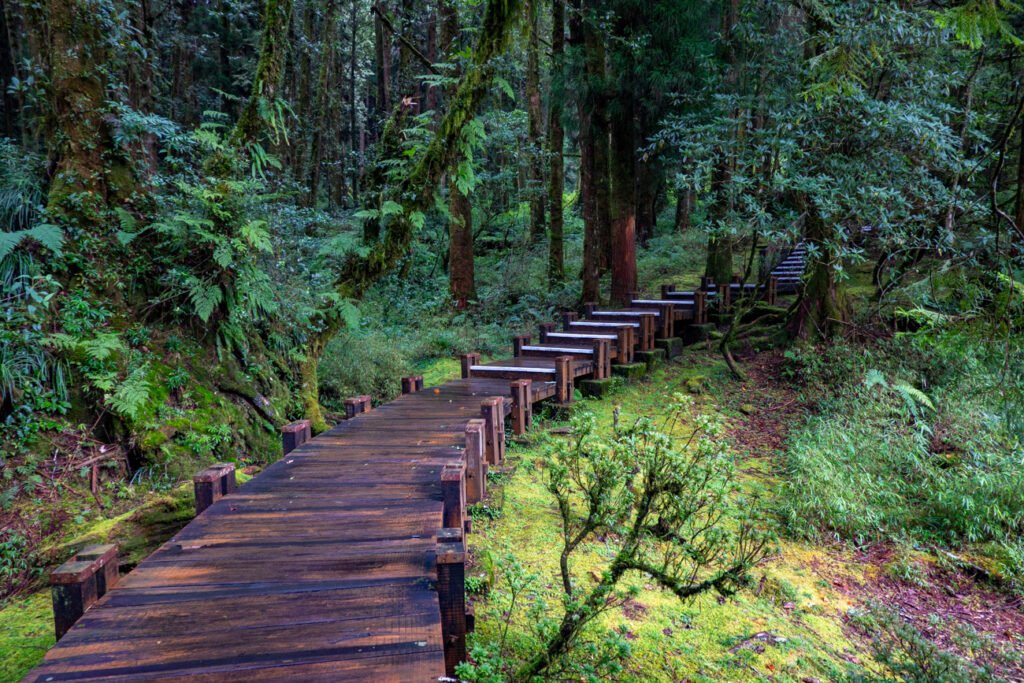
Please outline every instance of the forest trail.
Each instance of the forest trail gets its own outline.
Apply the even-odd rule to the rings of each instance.
[[[513,357],[484,364],[476,353],[461,356],[462,378],[424,391],[421,378],[403,378],[403,396],[372,410],[367,396],[352,400],[349,419],[297,447],[240,488],[220,497],[98,600],[57,643],[25,681],[190,678],[208,680],[329,680],[424,681],[455,673],[455,665],[466,658],[466,633],[472,629],[472,614],[466,610],[464,533],[472,528],[466,506],[484,499],[488,468],[503,463],[506,417],[517,434],[529,430],[534,403],[552,399],[557,406],[571,404],[577,381],[608,382],[615,364],[675,355],[685,326],[704,324],[708,300],[720,314],[730,306],[730,290],[744,291],[743,285],[706,282],[695,293],[664,289],[662,299],[634,299],[628,309],[602,310],[588,303],[585,320],[566,312],[560,334],[553,323],[542,324],[537,344],[528,335],[513,338]],[[774,304],[777,274],[757,292]],[[792,258],[799,270],[802,253]]]

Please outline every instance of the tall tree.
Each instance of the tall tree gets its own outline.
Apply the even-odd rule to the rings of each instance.
[[[254,75],[251,93],[233,131],[232,142],[237,145],[244,146],[256,142],[259,136],[264,130],[266,116],[273,116],[279,95],[287,50],[287,36],[292,13],[292,0],[266,0],[263,12],[263,28],[260,55]],[[277,124],[285,125],[283,120]]]
[[[527,0],[526,4],[528,39],[525,83],[526,87],[528,118],[527,165],[527,193],[530,210],[530,218],[528,237],[531,242],[540,240],[544,232],[545,213],[544,182],[544,162],[542,128],[542,114],[540,84],[539,33],[539,13],[536,0]]]
[[[618,72],[615,76],[617,82],[616,96],[610,112],[611,152],[610,164],[611,188],[610,214],[611,236],[611,302],[623,305],[628,304],[637,287],[636,244],[636,207],[637,203],[636,174],[636,126],[634,108],[636,97],[633,86],[633,61],[628,50],[617,54]]]
[[[564,84],[565,0],[552,0],[551,57],[551,95],[549,108],[548,141],[548,150],[550,170],[548,189],[549,225],[549,244],[548,273],[549,285],[559,283],[564,279],[563,210],[564,178],[564,130],[562,120],[565,93]]]
[[[456,154],[452,168],[448,172],[449,222],[449,283],[450,293],[458,308],[463,308],[476,297],[475,284],[474,253],[472,218],[472,206],[467,195],[460,188],[459,165],[465,161],[464,155]],[[439,0],[437,9],[440,20],[440,40],[446,59],[454,64],[459,50],[459,24],[457,0]],[[446,99],[450,106],[456,95],[456,83],[447,88]]]

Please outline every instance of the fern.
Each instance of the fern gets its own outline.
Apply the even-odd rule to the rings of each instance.
[[[883,373],[875,369],[869,369],[865,375],[864,384],[869,390],[879,385],[889,392],[894,393],[899,397],[915,421],[923,420],[925,414],[925,409],[936,411],[934,403],[925,393],[905,381],[901,380],[891,383],[887,381]]]
[[[138,417],[139,413],[150,397],[151,385],[145,378],[148,368],[148,364],[134,370],[127,378],[116,386],[111,393],[106,396],[106,403],[120,417],[134,420]]]

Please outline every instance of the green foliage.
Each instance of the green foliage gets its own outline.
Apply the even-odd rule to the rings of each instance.
[[[807,384],[829,388],[820,398],[822,411],[791,437],[786,456],[787,481],[779,501],[782,514],[794,531],[803,534],[831,534],[860,543],[881,539],[912,539],[954,544],[1013,538],[1024,529],[1024,496],[1020,484],[1021,440],[1011,429],[1012,423],[999,415],[1000,397],[989,388],[1002,380],[1002,356],[994,356],[977,339],[964,346],[945,333],[938,338],[929,336],[927,352],[918,351],[912,338],[897,339],[874,348],[840,345],[814,354],[801,372]],[[885,378],[916,376],[929,387],[930,397],[905,379]],[[955,344],[958,351],[952,355],[937,353],[934,345]]]

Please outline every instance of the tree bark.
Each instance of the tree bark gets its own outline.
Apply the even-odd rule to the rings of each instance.
[[[545,199],[543,190],[544,170],[541,99],[539,79],[539,44],[538,9],[536,0],[528,0],[525,4],[527,15],[528,43],[525,81],[528,113],[527,170],[527,194],[530,210],[528,239],[531,243],[539,241],[544,234],[545,210]]]
[[[264,7],[260,57],[255,72],[251,93],[233,131],[232,141],[236,146],[243,147],[256,142],[259,136],[265,129],[265,122],[261,110],[267,111],[278,98],[287,47],[287,35],[292,12],[292,0],[266,0]]]
[[[357,133],[356,118],[356,75],[358,63],[357,52],[357,44],[359,24],[358,19],[357,4],[354,0],[350,1],[350,50],[349,73],[349,128],[350,152],[349,157],[346,161],[346,166],[351,164],[351,201],[353,206],[358,205],[359,199],[360,169],[361,164],[356,162],[356,158],[362,159],[361,142],[359,146],[359,153],[355,151],[357,147],[356,137]]]
[[[7,90],[15,74],[15,60],[11,43],[7,16],[8,12],[6,0],[0,0],[0,91],[0,103],[3,109],[1,132],[3,136],[12,139],[17,137],[17,132],[19,113],[19,106],[16,96]]]
[[[1018,151],[1018,161],[1017,180],[1015,198],[1015,221],[1018,233],[1024,232],[1024,127],[1022,127],[1020,137],[1020,143]]]
[[[548,190],[549,217],[549,242],[548,273],[549,285],[559,284],[564,279],[563,212],[564,177],[564,132],[562,121],[564,94],[564,68],[563,64],[565,37],[564,0],[552,0],[552,29],[551,102],[549,106],[548,144],[550,171]]]
[[[611,302],[627,306],[636,290],[637,284],[636,249],[636,180],[635,127],[633,107],[634,96],[630,84],[631,75],[628,68],[620,76],[620,85],[614,114],[611,118],[611,232],[612,242],[611,265]]]
[[[814,202],[801,193],[801,199],[804,203],[803,209],[806,215],[806,240],[809,247],[814,247],[819,256],[809,259],[809,270],[804,286],[790,310],[789,331],[792,336],[802,338],[830,337],[839,330],[842,323],[849,319],[849,309],[844,287],[835,277],[835,251],[832,245],[833,236]]]
[[[472,207],[468,197],[459,190],[457,179],[459,165],[464,159],[463,154],[456,154],[448,174],[449,216],[449,256],[448,263],[450,294],[459,309],[465,308],[469,301],[475,299],[474,243],[472,225]],[[440,22],[440,41],[445,50],[445,60],[453,61],[459,50],[459,21],[456,0],[438,0],[437,12]],[[449,105],[456,97],[456,85],[452,84],[445,95]]]
[[[378,2],[378,11],[374,16],[375,44],[376,105],[378,116],[383,117],[386,113],[391,111],[390,82],[390,46],[386,38],[381,14],[383,10]]]
[[[580,165],[580,198],[584,229],[583,258],[581,270],[582,289],[581,296],[583,302],[600,301],[600,275],[607,262],[606,237],[610,231],[606,230],[608,214],[607,160],[607,134],[604,99],[605,62],[603,41],[587,23],[585,0],[577,0],[570,18],[570,40],[577,54],[582,54],[582,82],[577,89],[578,95],[576,99],[579,127]]]
[[[335,44],[339,11],[336,0],[328,0],[321,47],[321,59],[316,92],[317,100],[316,115],[314,119],[310,152],[308,187],[306,206],[316,207],[320,189],[324,154],[324,138],[327,132],[327,122],[330,111],[331,93],[329,82],[335,57]]]

